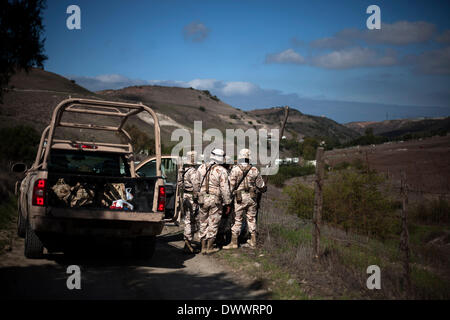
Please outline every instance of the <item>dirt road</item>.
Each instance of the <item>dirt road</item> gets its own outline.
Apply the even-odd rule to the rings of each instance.
[[[94,251],[68,256],[61,254],[46,254],[44,259],[32,260],[23,257],[23,239],[17,238],[13,241],[12,251],[0,256],[0,299],[165,299],[267,299],[267,293],[259,289],[257,284],[238,275],[214,257],[186,254],[182,253],[183,237],[179,227],[169,225],[158,239],[156,252],[151,260],[136,260],[130,256],[126,246],[114,247],[114,252],[110,252],[109,246],[102,245]],[[78,265],[81,270],[81,290],[67,290],[66,282],[69,275],[66,271],[69,265]]]

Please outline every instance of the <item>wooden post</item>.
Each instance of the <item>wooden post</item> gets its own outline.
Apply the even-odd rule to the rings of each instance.
[[[402,229],[400,237],[400,250],[403,251],[404,256],[403,258],[404,278],[406,285],[406,292],[408,296],[411,294],[411,278],[410,274],[411,272],[409,262],[410,258],[409,235],[407,224],[407,213],[408,195],[408,191],[405,173],[402,170],[401,175],[401,188],[402,204],[401,219],[402,225]]]
[[[365,153],[366,167],[367,165],[366,172],[369,173],[370,173],[370,165],[368,157],[368,153],[366,149]]]
[[[280,134],[280,138],[281,140],[284,134],[284,131],[287,120],[289,113],[289,106],[285,106],[284,109],[284,116],[281,126]]]
[[[313,240],[314,258],[319,258],[320,252],[320,228],[322,215],[323,199],[322,188],[323,184],[324,170],[324,165],[323,161],[324,149],[323,147],[319,147],[316,152],[316,167],[315,174],[316,172],[315,191],[314,203],[313,224],[313,228],[312,232]]]

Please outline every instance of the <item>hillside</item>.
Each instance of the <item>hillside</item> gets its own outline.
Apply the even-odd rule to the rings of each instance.
[[[400,137],[407,134],[421,134],[427,132],[434,132],[449,131],[450,127],[450,117],[445,118],[415,119],[386,120],[379,122],[352,122],[345,124],[345,126],[364,135],[366,128],[372,128],[375,135],[379,135],[391,138]]]
[[[246,112],[231,106],[213,96],[206,90],[198,90],[191,88],[168,87],[158,86],[136,86],[115,90],[107,90],[96,92],[91,92],[72,81],[56,74],[39,69],[32,69],[29,73],[21,72],[13,76],[8,88],[3,89],[3,103],[0,110],[0,126],[11,126],[19,124],[28,124],[41,131],[49,122],[53,108],[62,100],[70,96],[74,97],[134,102],[141,102],[150,106],[157,112],[160,120],[163,144],[167,146],[176,142],[170,142],[171,133],[177,128],[193,129],[195,120],[202,120],[203,131],[215,127],[224,133],[227,128],[246,130],[250,128],[258,129],[262,128],[269,129],[279,128],[283,115],[282,108],[263,109]],[[285,133],[289,137],[319,136],[333,138],[342,142],[358,136],[356,132],[327,118],[305,115],[295,109],[291,109]],[[135,117],[130,123],[143,128],[149,120],[143,117],[139,118]],[[101,125],[109,124],[109,120],[98,120]],[[104,138],[102,132],[97,138]]]
[[[355,138],[359,136],[357,132],[338,123],[328,118],[309,115],[304,114],[295,109],[290,109],[288,121],[285,128],[286,132],[285,135],[289,137],[295,133],[299,138],[316,136],[317,137],[327,137],[344,142]],[[259,109],[250,111],[250,114],[254,115],[258,121],[265,123],[280,123],[284,116],[284,112],[283,108],[277,107],[267,109]]]
[[[190,88],[185,88],[154,86],[135,86],[117,90],[108,90],[96,92],[100,95],[134,101],[139,101],[151,105],[159,112],[173,119],[180,126],[192,128],[195,120],[203,120],[203,129],[217,128],[223,132],[227,128],[240,128],[244,130],[251,128],[258,129],[262,128],[269,129],[279,128],[284,115],[283,108],[277,107],[266,109],[258,109],[246,112],[231,106],[210,95],[208,91],[197,90]],[[344,142],[359,136],[358,133],[328,118],[306,115],[295,109],[291,108],[286,126],[286,134],[289,138],[295,135],[299,138],[307,136],[316,136],[327,137]]]

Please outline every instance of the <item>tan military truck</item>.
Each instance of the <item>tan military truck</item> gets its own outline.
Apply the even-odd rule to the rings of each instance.
[[[23,164],[15,164],[12,169],[15,172],[25,172],[25,177],[21,182],[18,192],[18,234],[25,238],[25,256],[29,258],[38,258],[42,256],[44,247],[50,252],[65,251],[82,241],[100,238],[126,240],[131,240],[133,251],[139,257],[151,257],[155,249],[156,235],[161,233],[165,222],[172,218],[165,216],[166,202],[166,190],[161,170],[160,130],[157,114],[146,105],[83,99],[68,99],[61,102],[54,110],[50,124],[43,132],[34,164],[27,170]],[[154,168],[155,174],[148,177],[138,177],[135,172],[131,137],[124,127],[129,118],[142,112],[147,112],[153,120],[155,143]],[[55,132],[61,128],[74,128],[96,133],[97,138],[99,131],[115,132],[122,142],[83,141],[55,138]],[[95,117],[108,118],[114,125],[99,124]],[[75,122],[66,120],[68,114],[79,121]]]

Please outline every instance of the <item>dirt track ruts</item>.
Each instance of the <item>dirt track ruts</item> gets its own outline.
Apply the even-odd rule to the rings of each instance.
[[[63,254],[46,254],[44,258],[35,260],[26,259],[23,254],[24,239],[14,238],[12,250],[0,256],[0,299],[7,299],[195,299],[266,299],[268,294],[253,282],[235,274],[231,269],[211,256],[184,254],[181,249],[183,244],[183,237],[179,227],[165,227],[165,231],[158,239],[156,252],[151,260],[137,260],[132,258],[126,248],[118,248],[111,252],[106,247],[104,253],[101,249],[96,252],[67,256]],[[68,290],[66,284],[68,275],[65,271],[69,265],[78,265],[81,270],[81,290]]]

